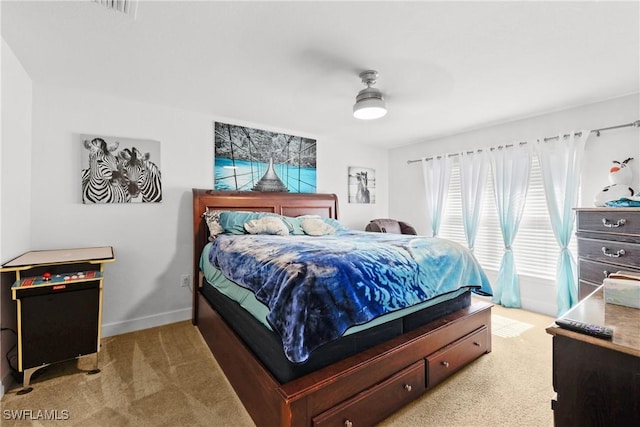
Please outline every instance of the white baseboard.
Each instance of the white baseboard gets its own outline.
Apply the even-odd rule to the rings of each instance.
[[[192,315],[192,308],[187,308],[185,309],[177,310],[123,321],[108,323],[102,325],[102,336],[107,337],[159,326],[191,319]]]
[[[557,317],[557,305],[553,302],[549,302],[537,300],[521,298],[521,303],[522,309],[533,312],[553,317]]]

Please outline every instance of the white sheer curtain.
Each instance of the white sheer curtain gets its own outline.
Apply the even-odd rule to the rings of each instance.
[[[504,246],[504,253],[495,285],[493,301],[506,307],[521,307],[518,275],[517,274],[512,245],[516,236],[526,201],[531,163],[531,149],[530,144],[523,145],[515,144],[510,147],[502,147],[492,150],[490,154],[494,192]]]
[[[459,153],[460,169],[460,179],[462,212],[462,216],[465,235],[469,249],[473,252],[480,217],[482,202],[484,192],[488,173],[489,162],[485,151],[471,152],[473,153],[463,152]]]
[[[558,316],[562,315],[578,301],[578,291],[575,259],[568,247],[572,237],[575,223],[575,215],[572,209],[577,205],[581,169],[586,141],[590,135],[590,131],[584,130],[578,135],[572,131],[566,139],[561,136],[556,140],[550,141],[539,140],[535,143],[535,147],[541,169],[547,204],[553,232],[561,250],[558,259],[556,275],[556,285]]]
[[[448,191],[451,166],[451,158],[447,155],[435,157],[432,159],[422,159],[422,168],[425,187],[425,194],[427,206],[427,213],[430,219],[432,234],[434,237],[438,235],[442,214],[446,200]]]

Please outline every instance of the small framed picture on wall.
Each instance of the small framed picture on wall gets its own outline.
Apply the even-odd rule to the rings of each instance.
[[[349,167],[348,174],[348,202],[352,203],[371,204],[375,203],[375,191],[376,185],[375,170],[371,168],[359,167]]]

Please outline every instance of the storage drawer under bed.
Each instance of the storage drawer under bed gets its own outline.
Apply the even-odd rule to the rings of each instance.
[[[424,381],[425,375],[423,362],[419,361],[411,365],[400,372],[313,418],[313,427],[319,427],[336,426],[343,427],[372,426],[398,409],[419,396],[424,392],[425,386]]]
[[[437,351],[426,358],[426,387],[430,388],[436,385],[470,362],[486,352],[488,347],[489,331],[487,327],[483,326],[477,330]]]

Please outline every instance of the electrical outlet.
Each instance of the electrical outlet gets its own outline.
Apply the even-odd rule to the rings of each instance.
[[[180,276],[180,286],[183,287],[190,287],[190,280],[191,278],[189,274],[184,274]]]

